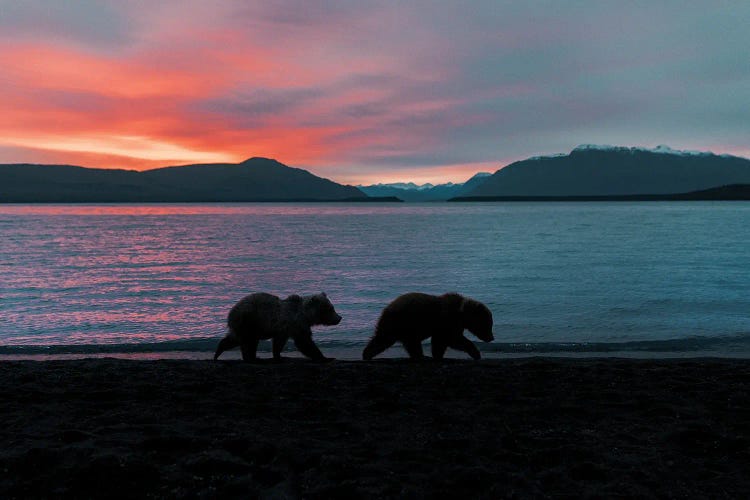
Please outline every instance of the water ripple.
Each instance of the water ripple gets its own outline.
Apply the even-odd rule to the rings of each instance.
[[[327,345],[360,346],[368,339],[382,307],[400,293],[417,290],[434,293],[456,290],[484,301],[493,310],[498,349],[521,349],[509,345],[617,345],[626,349],[644,342],[687,341],[692,338],[730,338],[750,332],[750,203],[642,203],[388,204],[384,205],[306,204],[85,205],[0,205],[0,344],[7,346],[93,345],[147,345],[215,338],[223,334],[226,313],[235,301],[254,290],[279,294],[327,292],[345,319],[337,328],[316,328],[316,338]],[[717,348],[732,349],[732,343],[716,343]]]

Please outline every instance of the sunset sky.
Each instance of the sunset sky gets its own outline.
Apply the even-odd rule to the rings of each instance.
[[[0,163],[66,163],[95,167],[143,169],[184,163],[237,162],[252,156],[266,156],[344,183],[463,181],[477,171],[493,171],[509,162],[533,155],[568,151],[582,142],[704,150],[750,156],[750,7],[749,1],[501,1],[445,2],[423,1],[191,1],[0,0]]]

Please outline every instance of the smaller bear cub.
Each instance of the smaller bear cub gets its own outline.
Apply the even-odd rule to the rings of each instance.
[[[245,297],[235,304],[228,314],[228,333],[219,343],[214,357],[215,361],[225,350],[240,346],[243,360],[247,362],[256,360],[256,353],[259,339],[272,339],[273,358],[277,360],[281,360],[281,353],[289,338],[293,339],[298,350],[307,357],[318,361],[329,360],[321,352],[312,340],[311,325],[338,325],[342,318],[337,313],[325,293],[307,296],[291,295],[285,299],[266,293],[254,293]]]
[[[433,359],[442,359],[448,347],[466,352],[474,359],[480,359],[481,355],[472,342],[462,335],[466,328],[481,340],[489,342],[494,339],[492,331],[493,319],[490,310],[482,303],[455,293],[449,293],[439,296],[417,293],[408,293],[398,297],[385,307],[378,321],[374,335],[363,352],[363,360],[369,360],[381,353],[398,341],[402,343],[411,358],[420,359],[424,357],[421,342],[430,337]]]

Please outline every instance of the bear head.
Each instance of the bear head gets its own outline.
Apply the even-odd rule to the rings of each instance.
[[[337,314],[333,305],[328,298],[325,293],[321,293],[306,297],[304,303],[305,315],[310,325],[335,325],[339,324],[342,318],[339,314]]]
[[[483,303],[470,299],[464,299],[461,308],[463,315],[465,328],[481,340],[486,342],[490,342],[495,339],[492,332],[493,322],[492,313]]]

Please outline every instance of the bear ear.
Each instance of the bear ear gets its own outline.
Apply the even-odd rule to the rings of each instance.
[[[321,291],[320,294],[322,297],[327,298],[327,294],[326,293]]]
[[[299,295],[295,294],[293,294],[287,297],[287,299],[288,301],[293,302],[298,302],[302,300],[302,299]]]

